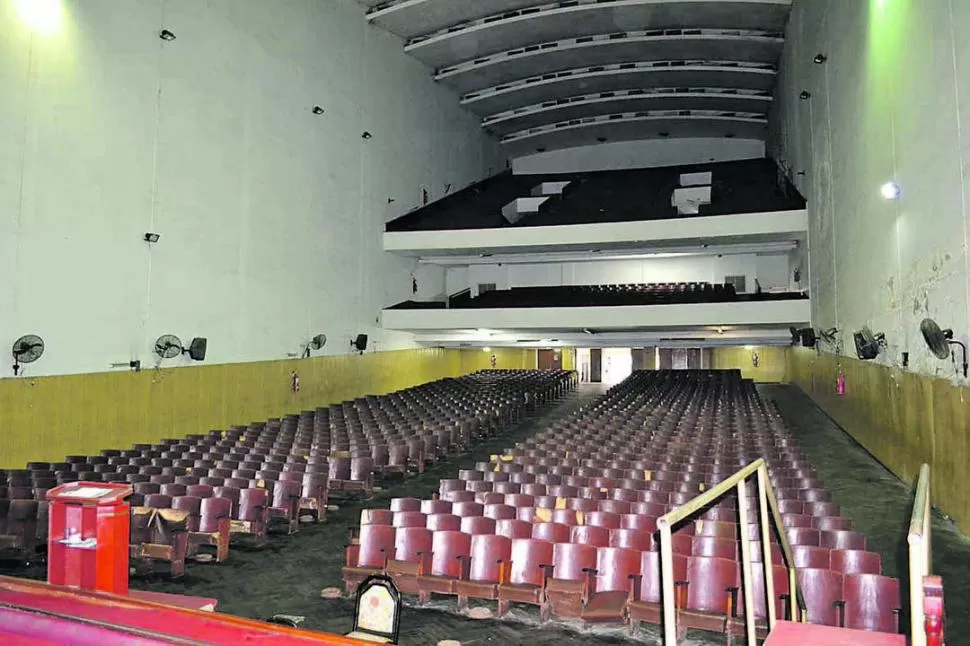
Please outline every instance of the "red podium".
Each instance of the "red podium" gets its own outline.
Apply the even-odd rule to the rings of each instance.
[[[73,482],[59,486],[47,492],[49,505],[48,583],[123,595],[128,595],[130,506],[127,498],[132,492],[131,486],[113,483]]]

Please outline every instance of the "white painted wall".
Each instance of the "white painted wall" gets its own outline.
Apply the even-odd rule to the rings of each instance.
[[[651,140],[615,142],[538,153],[515,158],[512,164],[514,174],[564,173],[671,166],[761,158],[765,157],[765,143],[761,140],[728,139],[718,138],[699,138],[695,139]]]
[[[970,155],[970,3],[963,0],[862,2],[820,0],[794,3],[772,119],[772,156],[806,175],[795,178],[810,208],[811,277],[815,325],[840,328],[846,352],[854,355],[851,333],[865,323],[886,334],[891,349],[880,361],[899,365],[901,352],[910,351],[910,368],[925,374],[953,377],[953,365],[930,356],[919,333],[920,320],[929,315],[967,342],[970,329],[967,214]],[[880,197],[880,185],[894,178],[902,188],[901,200],[889,203]],[[829,57],[824,65],[812,64],[817,52]],[[803,89],[812,93],[810,101],[797,99]]]
[[[433,82],[427,69],[403,53],[400,40],[364,22],[361,6],[350,0],[141,0],[132,3],[113,0],[2,0],[0,12],[0,347],[7,348],[22,333],[42,334],[48,352],[27,374],[107,371],[109,363],[138,358],[150,366],[152,341],[161,333],[208,337],[210,363],[282,358],[318,331],[329,334],[328,352],[345,352],[352,334],[369,332],[375,349],[409,346],[410,336],[379,330],[377,319],[381,308],[410,297],[415,261],[382,252],[382,223],[420,203],[422,185],[437,199],[449,183],[460,187],[500,169],[504,164],[497,145],[482,136],[477,118],[460,110],[455,96]],[[48,31],[28,28],[19,9],[49,5],[59,12],[59,22]],[[443,271],[420,280],[425,294],[444,292]],[[151,249],[140,239],[145,231],[159,231],[162,240]],[[163,27],[175,32],[177,40],[165,43],[157,37]],[[310,113],[316,103],[327,111],[322,116]]]

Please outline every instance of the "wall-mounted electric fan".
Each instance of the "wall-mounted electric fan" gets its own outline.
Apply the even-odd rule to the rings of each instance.
[[[13,368],[14,376],[18,375],[22,364],[28,364],[34,362],[44,354],[45,346],[43,339],[36,335],[24,335],[15,341],[12,347],[12,354],[14,361]]]
[[[940,359],[944,359],[952,357],[950,345],[957,345],[961,347],[963,351],[963,374],[966,379],[968,373],[967,352],[966,346],[963,342],[953,339],[953,333],[952,329],[941,329],[939,325],[932,319],[926,318],[921,323],[920,328],[924,339],[933,354]]]

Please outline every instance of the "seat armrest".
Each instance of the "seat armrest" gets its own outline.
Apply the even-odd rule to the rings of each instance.
[[[460,562],[461,567],[459,579],[461,580],[469,580],[470,575],[470,571],[471,557],[468,555],[459,555],[455,558]]]
[[[631,581],[628,599],[631,601],[640,602],[641,590],[642,574],[631,574],[627,578]]]

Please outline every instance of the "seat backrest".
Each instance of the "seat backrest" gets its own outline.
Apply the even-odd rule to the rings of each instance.
[[[873,574],[849,574],[843,578],[843,596],[845,603],[845,628],[892,633],[898,632],[898,612],[901,607],[900,587],[897,579]]]
[[[395,547],[394,556],[395,560],[417,563],[422,558],[431,559],[433,532],[422,527],[404,527],[398,529],[395,536]]]
[[[584,521],[586,525],[610,529],[618,529],[621,525],[621,520],[620,515],[612,512],[602,511],[591,511],[585,514]]]
[[[186,485],[178,484],[170,483],[172,484],[164,484],[160,486],[160,493],[174,498],[175,497],[186,495]]]
[[[739,573],[738,566],[735,561],[723,558],[696,556],[688,557],[687,570],[688,591],[687,598],[687,607],[694,610],[722,614],[728,613],[728,588],[739,588]]]
[[[531,538],[548,541],[554,543],[569,543],[571,531],[571,526],[558,523],[548,522],[546,523],[534,523]]]
[[[583,526],[576,526],[571,528],[570,542],[588,545],[596,547],[608,547],[610,539],[610,530],[603,527],[585,525]]]
[[[469,556],[471,537],[459,531],[439,531],[434,533],[432,541],[431,575],[459,578],[461,574],[461,566],[458,556]]]
[[[817,546],[806,546],[794,545],[792,549],[795,568],[808,568],[827,569],[831,567],[831,550]]]
[[[807,608],[808,622],[832,626],[837,626],[839,618],[837,608],[834,603],[842,598],[843,576],[839,573],[831,570],[818,568],[798,568],[796,572],[799,584]]]
[[[516,508],[505,504],[486,504],[483,508],[483,515],[488,518],[496,520],[516,518]]]
[[[542,585],[543,575],[540,565],[552,565],[554,548],[552,543],[547,541],[530,539],[513,539],[511,543],[511,563],[509,573],[509,582],[514,585],[529,585],[538,586]]]
[[[500,582],[502,573],[510,560],[511,540],[503,536],[482,534],[472,536],[470,551],[470,566],[468,572],[468,577],[470,581],[491,582]]]
[[[582,581],[585,577],[584,569],[595,568],[597,548],[590,545],[567,543],[557,543],[554,548],[553,566],[554,564],[553,577],[561,580]]]
[[[826,530],[820,532],[820,538],[819,545],[823,547],[827,547],[831,549],[841,549],[866,550],[866,539],[864,535],[858,532],[847,530]]]
[[[431,514],[427,516],[427,529],[434,531],[458,531],[461,526],[461,518],[449,513],[441,513],[439,514]]]
[[[648,551],[653,547],[652,534],[647,532],[635,529],[610,529],[609,547],[616,547],[634,549],[641,551]]]
[[[496,520],[490,518],[475,516],[461,517],[460,531],[470,535],[491,534],[495,533]]]
[[[211,497],[202,499],[200,510],[200,527],[199,531],[207,533],[216,532],[219,528],[219,521],[222,519],[227,519],[231,517],[232,501],[226,498]]]
[[[640,586],[640,601],[659,604],[662,599],[662,573],[660,556],[659,552],[642,552],[640,564],[641,581]],[[679,554],[672,554],[674,582],[687,581],[687,557]]]
[[[421,500],[416,498],[393,498],[390,502],[390,510],[396,512],[421,512]]]
[[[719,538],[711,536],[694,536],[692,543],[692,556],[701,556],[722,558],[734,560],[738,559],[738,544],[736,540],[732,539]]]
[[[600,547],[597,551],[595,587],[595,592],[629,591],[630,587],[630,575],[640,573],[641,553],[637,550],[618,547]]]
[[[428,515],[435,514],[451,514],[453,503],[445,500],[435,500],[422,500],[421,503],[420,511]]]
[[[360,520],[361,525],[375,524],[384,525],[393,525],[394,513],[389,510],[381,509],[365,509],[361,511]]]
[[[453,504],[451,514],[462,517],[483,516],[484,507],[482,504],[474,502],[457,502]]]
[[[158,509],[166,509],[171,508],[172,503],[172,499],[169,495],[155,494],[146,495],[143,505],[146,507]]]
[[[267,508],[269,504],[269,494],[265,489],[255,488],[247,488],[240,491],[239,506],[239,511],[238,515],[240,520],[249,521],[255,521],[262,520],[263,516],[263,510]]]
[[[853,550],[833,549],[831,553],[831,569],[846,575],[853,574],[870,574],[881,575],[881,559],[878,553],[861,550]]]
[[[388,525],[365,525],[360,528],[358,560],[357,566],[364,568],[383,568],[386,559],[391,558],[395,552],[396,529]]]
[[[495,534],[504,536],[510,539],[518,539],[531,538],[533,526],[531,522],[524,521],[516,519],[503,519],[496,521]]]
[[[425,528],[427,523],[427,516],[419,511],[397,511],[393,513],[392,525],[399,528],[408,527],[416,527]]]

